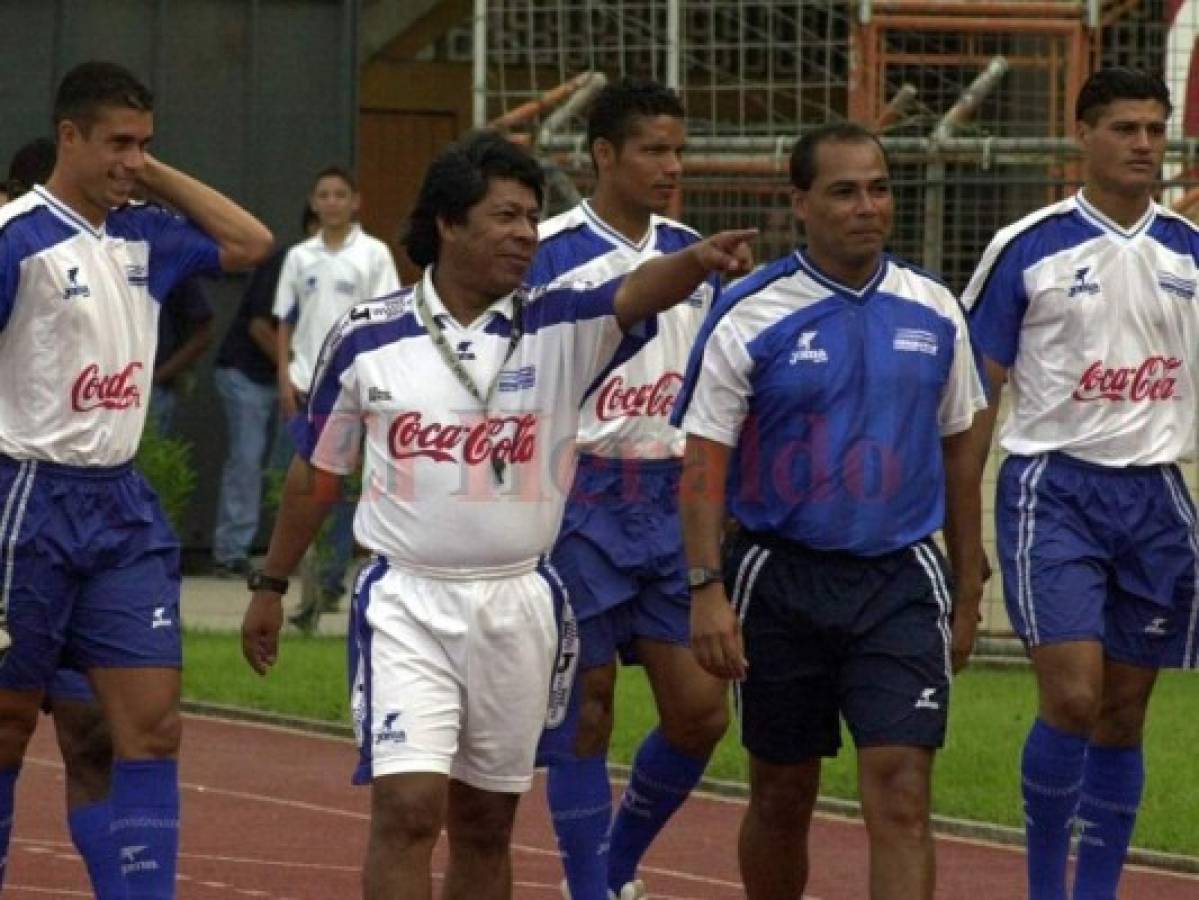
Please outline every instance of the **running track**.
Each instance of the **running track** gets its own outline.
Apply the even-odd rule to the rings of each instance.
[[[368,792],[347,783],[355,752],[347,741],[259,725],[187,716],[182,763],[184,818],[178,894],[180,900],[337,900],[359,897],[358,870],[365,846]],[[34,740],[18,788],[16,824],[4,897],[19,900],[90,897],[84,869],[70,844],[63,822],[62,767],[48,722],[43,722]],[[656,900],[723,900],[742,897],[736,870],[735,847],[740,801],[694,796],[655,845],[642,870]],[[1019,900],[1023,895],[1022,857],[1018,850],[956,839],[938,840],[939,898],[946,900]],[[812,828],[813,871],[807,900],[859,900],[867,896],[863,828],[854,821],[821,816]],[[558,900],[559,869],[540,786],[523,802],[514,841],[515,897],[521,900]],[[1199,878],[1136,870],[1125,875],[1121,900],[1177,900],[1199,897]]]

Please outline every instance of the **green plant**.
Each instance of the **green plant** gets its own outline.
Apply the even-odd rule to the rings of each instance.
[[[165,436],[158,432],[152,421],[148,419],[134,462],[137,469],[157,493],[166,517],[177,533],[181,533],[185,515],[197,482],[197,476],[192,460],[192,449],[190,443],[178,438]]]

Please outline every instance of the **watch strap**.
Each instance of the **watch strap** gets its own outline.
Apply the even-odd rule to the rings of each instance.
[[[265,590],[277,593],[282,596],[286,594],[289,586],[289,580],[268,575],[260,570],[256,569],[251,571],[247,578],[247,586],[252,591]]]

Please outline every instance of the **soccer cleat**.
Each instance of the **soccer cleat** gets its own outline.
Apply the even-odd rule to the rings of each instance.
[[[618,895],[615,895],[614,900],[649,900],[649,896],[643,881],[638,879],[627,883],[622,887]]]
[[[610,890],[608,892],[608,900],[625,900],[625,890],[635,885],[641,885],[639,881],[626,885],[622,890],[620,898]],[[564,879],[560,884],[560,888],[562,900],[572,900],[567,881]],[[640,894],[630,894],[627,896],[636,899],[641,898],[643,900],[648,900],[648,895],[642,893]],[[641,890],[644,891],[643,885]]]

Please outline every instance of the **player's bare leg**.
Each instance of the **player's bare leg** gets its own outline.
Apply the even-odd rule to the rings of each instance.
[[[443,896],[444,900],[508,900],[512,897],[511,838],[519,794],[483,791],[456,780],[450,780],[447,820],[449,856]]]
[[[636,642],[637,654],[644,666],[654,695],[664,737],[677,751],[698,759],[708,759],[725,732],[729,722],[727,682],[714,677],[700,667],[690,647],[639,638]]]
[[[372,783],[370,833],[363,875],[363,893],[365,900],[432,900],[431,856],[444,821],[448,791],[448,777],[428,772],[377,777]]]
[[[146,667],[142,668],[92,668],[88,674],[101,703],[112,734],[116,760],[173,759],[177,757],[181,738],[181,721],[179,712],[181,672],[173,668]]]
[[[17,691],[0,689],[0,769],[19,767],[22,763],[27,745],[37,725],[40,708],[44,694],[40,691]]]
[[[870,900],[932,900],[935,882],[934,848],[930,824],[932,749],[905,747],[868,747],[858,750],[858,764],[862,809],[870,843]]]
[[[1104,662],[1102,645],[1097,641],[1073,641],[1034,647],[1029,651],[1038,686],[1039,717],[1049,725],[1065,733],[1089,737],[1097,721],[1102,701]]]
[[[51,707],[58,744],[63,758],[66,775],[66,790],[68,810],[103,801],[109,794],[113,756],[112,739],[101,709],[96,704],[77,700],[54,698]]]
[[[581,669],[575,689],[580,691],[579,706],[579,717],[575,747],[576,756],[580,759],[606,756],[614,724],[614,698],[617,667],[615,661],[604,665]]]
[[[750,754],[750,799],[741,824],[738,845],[740,871],[748,900],[799,900],[806,885],[809,871],[808,834],[819,787],[821,760],[816,758],[794,765],[777,765],[761,760]]]
[[[0,689],[0,886],[3,885],[11,833],[15,786],[20,767],[30,738],[35,730],[43,695],[43,691],[16,691]]]

